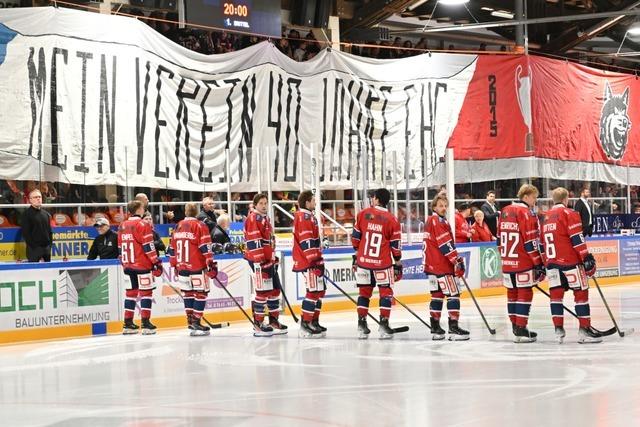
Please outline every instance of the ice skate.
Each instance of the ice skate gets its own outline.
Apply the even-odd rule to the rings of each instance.
[[[123,329],[122,334],[124,335],[137,334],[139,331],[139,326],[134,323],[132,319],[125,319],[123,326]]]
[[[525,327],[517,326],[514,332],[515,337],[514,338],[514,343],[531,343],[537,341],[537,333],[530,331]]]
[[[151,335],[156,334],[156,331],[157,327],[150,322],[150,319],[142,319],[141,327],[142,329],[142,335]]]
[[[448,338],[449,341],[462,341],[470,339],[470,332],[459,327],[458,320],[453,320],[449,319]]]
[[[299,337],[304,338],[318,338],[322,337],[322,331],[316,328],[313,324],[303,320],[300,323]]]
[[[566,333],[563,327],[561,326],[556,326],[555,329],[555,335],[556,339],[559,344],[562,344],[566,335]]]
[[[311,323],[315,328],[321,331],[322,338],[323,337],[327,336],[326,335],[327,328],[319,324],[319,320],[317,319],[313,319]]]
[[[253,333],[254,336],[259,337],[269,337],[273,335],[274,334],[273,329],[270,325],[265,325],[257,320],[254,320],[254,323],[255,327]]]
[[[435,341],[443,340],[445,337],[445,332],[440,325],[440,322],[432,317],[431,316],[430,322],[431,326],[432,340],[437,340]]]
[[[210,334],[210,328],[207,326],[205,326],[200,323],[200,319],[194,319],[190,326],[191,332],[190,331],[190,336],[206,336]]]
[[[269,325],[273,330],[273,334],[276,335],[287,334],[288,330],[287,326],[279,322],[278,318],[270,316],[269,317]]]
[[[389,327],[389,319],[384,317],[380,317],[380,322],[379,329],[380,339],[389,339],[393,338],[394,333],[393,329]]]
[[[585,328],[581,327],[578,332],[578,343],[582,344],[587,343],[598,343],[602,342],[601,334],[597,332],[590,328]]]
[[[371,331],[368,327],[366,317],[359,317],[358,321],[358,325],[359,339],[367,339]]]

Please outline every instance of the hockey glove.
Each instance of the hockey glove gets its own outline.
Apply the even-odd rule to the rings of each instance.
[[[457,277],[463,277],[465,273],[465,268],[464,259],[461,257],[457,257],[456,260],[454,267],[454,275]]]
[[[323,262],[319,261],[318,263],[314,264],[311,268],[312,273],[318,277],[320,277],[324,276],[325,272],[325,267]]]
[[[593,255],[589,253],[585,258],[583,261],[584,268],[587,275],[587,276],[591,277],[595,274],[596,270],[596,261]]]
[[[153,265],[152,270],[152,272],[153,276],[158,277],[162,276],[163,272],[163,266],[161,261],[159,260]]]
[[[546,270],[544,266],[545,265],[540,264],[533,267],[533,276],[534,282],[538,283],[544,280],[546,276]]]
[[[394,282],[397,282],[401,280],[403,276],[403,268],[402,264],[394,264],[393,268],[394,272]]]
[[[218,273],[218,266],[216,261],[209,261],[207,264],[207,271],[206,273],[209,278],[214,279],[217,277]]]

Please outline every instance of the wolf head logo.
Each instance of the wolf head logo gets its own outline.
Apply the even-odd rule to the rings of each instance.
[[[629,102],[629,88],[627,87],[623,94],[613,94],[608,82],[606,82],[603,107],[602,108],[600,123],[600,142],[603,150],[609,159],[616,160],[620,160],[623,156],[625,152],[628,140],[629,131],[631,127],[631,123],[627,113]]]

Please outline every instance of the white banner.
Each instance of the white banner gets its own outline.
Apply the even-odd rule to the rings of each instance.
[[[190,190],[221,190],[226,188],[225,149],[230,150],[230,180],[235,191],[254,190],[269,177],[279,190],[299,189],[299,180],[307,180],[311,143],[320,146],[321,185],[326,188],[352,188],[354,178],[362,179],[364,166],[371,183],[405,176],[405,153],[409,156],[406,171],[415,186],[442,155],[455,126],[478,57],[472,55],[428,54],[392,61],[361,58],[333,50],[324,50],[311,61],[297,64],[266,42],[232,53],[209,56],[191,52],[175,44],[136,19],[54,8],[0,9],[0,114],[0,177],[8,179],[33,179],[94,185],[109,184]],[[391,172],[391,151],[399,152],[399,166]],[[266,165],[266,148],[271,150],[270,164]]]
[[[120,266],[102,266],[86,267],[79,263],[69,262],[69,268],[45,268],[10,270],[2,272],[2,283],[0,283],[0,331],[6,331],[45,327],[55,327],[105,323],[111,321],[117,321],[120,317],[122,297],[119,286],[121,271]]]

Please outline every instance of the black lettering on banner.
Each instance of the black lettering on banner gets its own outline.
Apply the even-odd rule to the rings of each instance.
[[[200,87],[194,80],[190,80],[195,86],[194,90],[190,92],[183,90],[187,81],[185,78],[181,78],[176,94],[179,102],[178,110],[176,115],[177,123],[175,146],[175,176],[176,180],[181,179],[179,175],[181,162],[180,161],[180,139],[183,132],[182,130],[184,126],[184,140],[186,163],[185,167],[187,171],[189,182],[193,181],[193,177],[191,171],[191,159],[189,143],[190,137],[188,126],[188,109],[184,100],[188,99],[192,100],[196,98],[198,93],[199,93]]]
[[[381,95],[384,100],[381,110],[381,112],[383,123],[383,129],[380,137],[382,154],[381,159],[381,172],[384,178],[384,162],[386,151],[385,137],[388,135],[388,124],[386,116],[386,110],[388,103],[388,99],[386,93],[391,94],[392,88],[391,86],[381,86],[380,89]]]
[[[355,98],[350,90],[351,99],[349,118],[353,117],[352,113],[355,101],[356,102],[357,100],[359,113],[356,122],[356,127],[353,129],[353,120],[350,120],[349,145],[350,152],[349,169],[351,172],[351,165],[352,138],[354,135],[357,139],[356,174],[356,180],[360,173],[360,162],[361,148],[360,128],[361,124],[360,121],[362,117],[360,98],[363,92],[364,85],[361,81],[359,89]],[[352,81],[348,87],[351,89],[355,81]],[[346,179],[350,179],[350,172],[349,173]]]
[[[146,127],[146,118],[148,102],[148,91],[150,80],[150,62],[146,61],[146,70],[144,88],[144,94],[142,102],[142,115],[141,117],[140,98],[140,77],[139,58],[136,58],[136,127],[137,149],[137,173],[138,175],[142,174],[143,162],[144,156],[143,152],[144,148],[144,138]]]
[[[241,140],[239,150],[241,150],[243,145],[247,154],[247,180],[251,180],[252,164],[253,129],[253,119],[256,107],[255,97],[256,83],[256,76],[254,73],[249,80],[249,78],[245,79],[242,89],[243,99],[243,104],[241,118]],[[251,81],[251,89],[249,89],[249,81]],[[251,95],[249,95],[249,91],[251,91]]]
[[[44,95],[46,88],[46,79],[47,73],[46,69],[44,49],[39,47],[38,54],[38,65],[37,70],[34,60],[35,49],[31,46],[27,64],[29,81],[29,85],[31,105],[32,120],[28,152],[29,156],[33,156],[33,142],[36,124],[38,127],[38,149],[36,157],[41,160],[42,152],[42,116],[44,109]]]
[[[340,85],[340,129],[339,133],[340,137],[339,149],[338,158],[338,179],[341,180],[342,178],[342,169],[343,165],[342,161],[342,157],[344,149],[344,120],[345,122],[344,107],[345,93],[346,91],[344,83],[342,79],[336,79],[336,85]]]
[[[296,182],[297,162],[297,156],[300,144],[298,135],[299,127],[299,122],[301,106],[301,95],[300,86],[303,80],[296,78],[287,78],[288,91],[286,111],[287,122],[286,135],[286,140],[284,154],[284,182]],[[296,102],[296,109],[293,128],[295,141],[294,142],[293,165],[291,174],[289,174],[289,157],[290,145],[291,123],[291,116],[292,88],[294,86],[297,94],[295,102]],[[274,180],[278,179],[276,174]]]
[[[200,149],[199,168],[198,175],[200,182],[205,182],[209,183],[213,182],[212,172],[209,172],[207,176],[204,176],[204,171],[205,167],[204,162],[205,147],[206,141],[206,133],[212,131],[214,127],[207,123],[207,115],[205,106],[212,89],[209,83],[213,84],[215,87],[219,87],[216,81],[202,81],[207,89],[200,104],[201,111],[203,119],[201,130],[201,142]],[[225,169],[225,179],[230,179],[230,177],[226,177],[226,167]]]
[[[447,84],[442,82],[435,82],[435,89],[430,81],[427,86],[429,106],[429,123],[425,125],[424,102],[424,85],[422,86],[421,99],[421,151],[422,155],[421,160],[422,177],[426,176],[427,171],[424,170],[424,159],[426,146],[424,132],[430,132],[430,138],[429,142],[430,152],[430,158],[431,166],[435,165],[437,153],[436,152],[436,125],[438,97],[441,91],[447,92]]]
[[[497,137],[498,135],[497,107],[497,96],[496,85],[497,79],[495,75],[488,75],[489,87],[489,108],[491,116],[490,124],[490,128],[489,137]]]
[[[232,95],[235,87],[240,80],[236,78],[234,79],[225,79],[224,82],[226,84],[231,84],[230,90],[226,98],[227,110],[228,117],[227,118],[227,123],[226,142],[225,149],[229,149],[231,142],[231,135],[233,119],[233,108]],[[240,143],[238,147],[239,162],[238,165],[239,177],[239,181],[243,181],[243,156],[242,143]]]
[[[164,171],[160,171],[160,154],[159,150],[160,130],[161,125],[166,128],[167,124],[166,120],[160,120],[161,92],[162,82],[161,77],[162,73],[165,73],[169,79],[173,79],[174,75],[173,71],[159,64],[156,71],[157,77],[156,90],[157,92],[155,114],[156,125],[155,130],[155,155],[156,155],[154,176],[160,178],[168,178],[169,170],[168,165],[166,166]]]
[[[371,179],[376,180],[376,162],[375,149],[373,141],[373,133],[375,129],[374,120],[372,110],[373,104],[379,102],[380,98],[375,95],[375,88],[371,87],[365,103],[365,108],[367,119],[365,129],[365,133],[366,155],[368,156],[371,151],[371,162],[367,162],[367,170],[365,173],[366,178],[369,179],[371,174]]]
[[[337,132],[338,113],[340,118],[340,137],[339,154],[337,163],[340,176],[341,172],[341,156],[343,148],[344,124],[344,105],[345,87],[342,79],[335,79],[333,124],[332,125],[331,155],[330,160],[330,181],[332,181],[334,177],[334,160],[335,146],[337,138]],[[338,109],[338,102],[340,102],[340,106]],[[340,90],[340,97],[338,91],[338,90]]]
[[[323,103],[322,138],[322,142],[321,153],[325,152],[326,143],[327,117],[327,101],[328,103],[327,94],[327,78],[323,78]],[[325,164],[326,157],[323,153],[322,157],[321,174],[319,178],[321,182],[324,181],[325,169],[326,165]],[[335,104],[334,106],[334,132],[335,130]],[[329,163],[331,168],[333,157],[332,155]],[[330,170],[330,177],[332,174]]]
[[[87,61],[93,58],[93,54],[89,52],[76,51],[76,56],[81,59],[82,63],[81,92],[81,155],[80,164],[74,166],[74,171],[85,173],[89,172],[89,168],[85,166],[86,143],[86,89]]]
[[[277,96],[278,101],[277,106],[277,111],[276,120],[272,120],[272,111],[274,95],[274,83],[273,72],[270,72],[268,106],[268,127],[275,128],[276,155],[274,161],[274,169],[276,172],[274,176],[274,180],[277,180],[277,173],[279,165],[279,154],[280,152],[279,147],[281,130],[282,98],[283,79],[281,75],[278,75]]]
[[[57,113],[63,111],[63,107],[57,104],[57,57],[60,53],[62,55],[64,64],[66,65],[68,60],[68,50],[54,47],[51,62],[51,74],[50,97],[50,103],[51,115],[50,119],[51,123],[51,145],[52,165],[60,167],[62,170],[66,170],[66,155],[63,163],[59,163],[58,142],[58,122]]]
[[[102,173],[103,147],[103,130],[105,127],[105,115],[106,117],[106,127],[108,151],[110,158],[109,162],[110,168],[110,173],[115,173],[115,127],[116,105],[116,70],[117,56],[112,56],[112,71],[111,108],[109,108],[109,91],[107,79],[106,60],[105,55],[101,54],[101,61],[100,87],[99,128],[98,165],[98,173]]]

